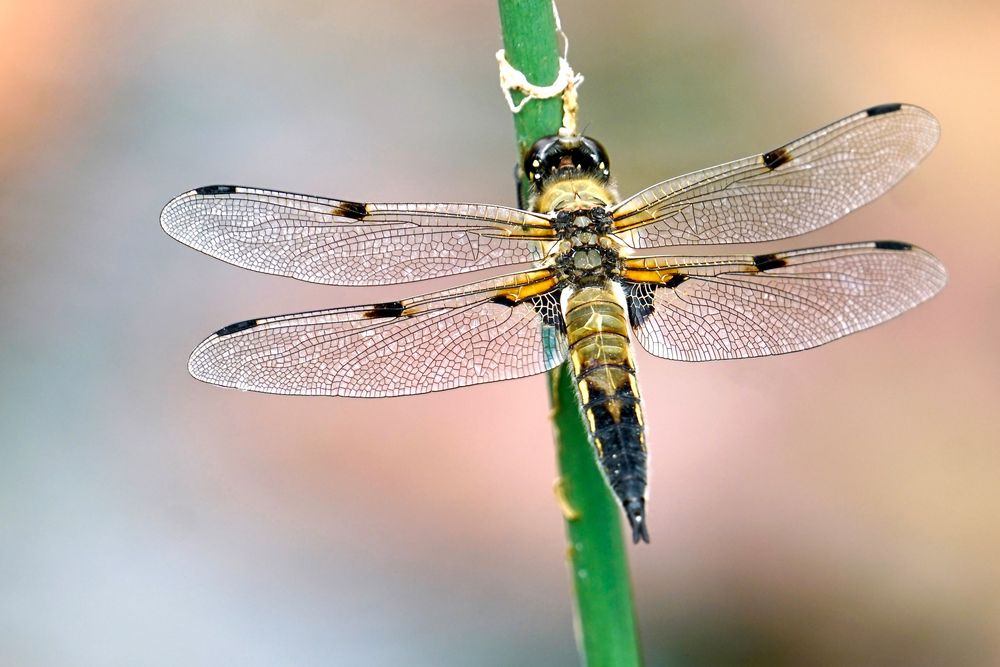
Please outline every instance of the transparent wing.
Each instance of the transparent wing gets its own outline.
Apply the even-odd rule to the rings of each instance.
[[[662,257],[627,260],[625,275],[634,330],[641,345],[652,354],[669,359],[695,361],[742,358],[780,354],[810,348],[875,325],[896,316],[933,296],[944,287],[947,277],[942,263],[924,250],[901,242],[880,241],[822,247],[756,256],[745,255],[714,257]]]
[[[558,283],[549,270],[539,270],[483,282],[402,301],[249,320],[224,327],[201,343],[190,356],[189,369],[196,378],[214,384],[268,393],[373,397],[409,395],[531,375],[553,368],[566,358],[566,347],[556,289]]]
[[[645,248],[697,244],[751,243],[803,234],[832,222],[884,193],[926,156],[938,140],[939,123],[928,111],[907,104],[887,104],[861,111],[774,150],[668,180],[650,187],[611,209],[615,229],[622,240],[634,248]]]
[[[555,235],[547,218],[516,209],[480,204],[405,204],[361,203],[235,186],[210,186],[186,192],[171,200],[161,212],[161,225],[168,234],[191,247],[238,266],[265,273],[294,277],[305,281],[345,286],[393,284],[533,261],[545,254]]]

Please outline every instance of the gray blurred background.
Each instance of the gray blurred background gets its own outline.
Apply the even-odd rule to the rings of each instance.
[[[413,398],[364,400],[274,397],[213,388],[188,377],[186,357],[197,341],[223,324],[256,316],[394,298],[423,289],[343,290],[250,273],[188,250],[161,233],[157,214],[168,198],[195,185],[237,183],[357,199],[513,202],[514,131],[497,84],[498,17],[493,2],[228,2],[69,0],[62,2],[0,2],[0,504],[0,665],[567,665],[576,664],[561,518],[551,491],[555,473],[544,378],[539,377]],[[639,354],[652,452],[651,545],[630,549],[645,651],[650,665],[799,664],[1000,665],[1000,379],[997,184],[1000,16],[996,3],[848,2],[563,3],[572,64],[584,75],[581,122],[608,147],[623,195],[677,174],[771,148],[858,109],[891,100],[918,103],[939,115],[942,143],[925,163],[887,196],[825,230],[764,249],[883,238],[911,241],[936,253],[950,269],[951,283],[940,296],[898,320],[819,349],[772,359],[687,366]]]

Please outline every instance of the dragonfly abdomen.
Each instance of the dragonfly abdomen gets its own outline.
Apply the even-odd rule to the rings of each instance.
[[[569,348],[569,357],[589,434],[609,484],[621,501],[632,527],[634,541],[648,540],[644,511],[646,480],[646,456],[643,421],[634,360],[630,349],[628,321],[621,289],[615,283],[609,282],[569,291],[563,305]]]

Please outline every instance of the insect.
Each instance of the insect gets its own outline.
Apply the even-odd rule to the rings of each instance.
[[[537,142],[524,158],[523,169],[533,187],[528,210],[495,205],[451,203],[365,203],[234,186],[206,186],[179,195],[164,207],[160,224],[169,235],[196,249],[240,267],[334,286],[388,285],[511,266],[509,274],[402,300],[247,320],[221,328],[198,345],[188,361],[192,376],[213,384],[269,393],[369,397],[402,396],[533,375],[569,362],[592,443],[610,485],[622,504],[636,542],[649,540],[645,507],[647,444],[632,342],[665,359],[695,361],[760,357],[811,348],[894,317],[936,294],[946,283],[945,267],[927,251],[899,241],[871,241],[762,254],[698,255],[641,253],[654,248],[769,241],[802,234],[826,225],[884,193],[925,157],[937,141],[940,126],[931,114],[915,105],[887,104],[863,110],[776,149],[658,183],[622,201],[617,197],[604,148],[588,136],[548,137]]]

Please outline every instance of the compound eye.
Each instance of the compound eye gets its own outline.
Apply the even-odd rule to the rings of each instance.
[[[607,153],[602,145],[597,141],[589,137],[582,137],[581,142],[581,149],[585,151],[595,168],[599,171],[605,174],[609,174],[609,161]]]
[[[526,153],[523,164],[523,171],[532,181],[540,180],[542,176],[548,169],[547,165],[552,159],[553,153],[559,152],[560,147],[558,142],[560,138],[553,136],[540,138]]]

